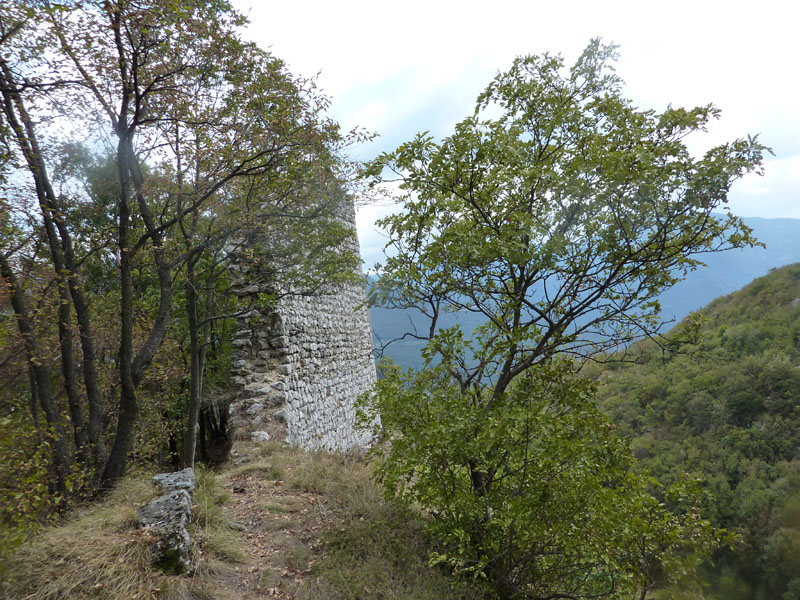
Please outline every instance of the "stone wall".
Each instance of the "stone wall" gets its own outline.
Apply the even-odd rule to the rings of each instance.
[[[365,305],[365,283],[328,287],[314,296],[285,296],[274,310],[255,309],[238,319],[234,344],[232,382],[236,390],[236,398],[231,407],[231,424],[241,438],[252,434],[254,439],[277,438],[306,449],[345,450],[368,445],[369,435],[355,427],[355,400],[375,382],[376,378],[369,313]],[[338,212],[340,220],[355,229],[353,203],[348,199]],[[351,249],[358,251],[358,241],[354,234]]]

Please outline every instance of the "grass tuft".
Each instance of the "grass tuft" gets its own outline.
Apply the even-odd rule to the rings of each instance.
[[[229,524],[225,517],[223,509],[224,505],[230,501],[230,495],[223,487],[217,476],[213,472],[198,466],[196,470],[198,487],[194,494],[195,510],[195,524],[190,533],[195,541],[208,553],[225,562],[240,563],[244,561],[245,557],[238,534],[230,528]]]

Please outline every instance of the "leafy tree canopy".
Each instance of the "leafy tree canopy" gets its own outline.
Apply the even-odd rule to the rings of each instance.
[[[480,362],[473,369],[440,339],[435,350],[457,370],[462,384],[495,385],[498,392],[528,367],[559,352],[590,355],[655,331],[658,326],[657,294],[699,264],[701,253],[754,244],[748,228],[734,215],[720,217],[732,182],[750,171],[759,172],[765,147],[749,136],[711,149],[701,159],[692,158],[684,143],[686,136],[702,130],[720,112],[712,105],[687,109],[670,107],[662,113],[637,109],[621,92],[622,81],[612,72],[616,49],[593,40],[572,69],[565,71],[561,57],[546,55],[517,58],[509,71],[499,74],[478,98],[475,113],[456,125],[454,134],[437,143],[426,132],[375,160],[366,171],[374,184],[384,181],[388,171],[400,185],[403,211],[382,221],[389,234],[388,256],[373,296],[374,303],[422,308],[433,326],[423,337],[430,337],[442,311],[468,311],[482,314],[488,321],[469,345]]]
[[[386,262],[370,297],[377,305],[418,308],[429,320],[429,329],[412,334],[426,341],[423,369],[417,373],[388,368],[366,410],[382,415],[377,434],[392,445],[383,448],[380,472],[389,492],[430,509],[443,550],[435,559],[487,579],[501,596],[530,598],[645,597],[651,590],[675,583],[678,574],[690,574],[717,536],[698,516],[693,495],[673,488],[673,514],[646,493],[647,481],[630,475],[627,448],[613,441],[608,423],[593,407],[593,389],[573,377],[574,358],[586,358],[660,330],[657,295],[699,264],[699,254],[756,243],[740,219],[730,214],[720,217],[732,181],[760,168],[764,147],[751,136],[716,147],[698,159],[691,156],[683,141],[719,114],[712,105],[690,109],[640,110],[622,96],[620,79],[612,72],[617,50],[594,39],[570,70],[557,55],[519,57],[480,94],[474,114],[457,124],[452,135],[438,142],[425,132],[368,165],[365,174],[376,187],[390,179],[399,183],[402,211],[381,221],[389,235]],[[479,314],[482,323],[472,332],[438,325],[446,311]]]

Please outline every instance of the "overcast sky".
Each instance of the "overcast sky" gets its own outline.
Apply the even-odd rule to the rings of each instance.
[[[439,138],[449,134],[454,124],[472,111],[475,98],[498,71],[507,69],[517,54],[561,53],[570,66],[593,36],[618,44],[621,56],[616,70],[626,83],[626,93],[638,107],[662,110],[669,104],[686,107],[714,102],[723,114],[704,137],[693,141],[690,149],[699,153],[714,144],[751,134],[760,134],[761,141],[772,148],[776,156],[767,158],[765,177],[752,176],[733,185],[729,202],[736,215],[800,218],[800,4],[790,0],[728,1],[535,1],[372,1],[235,0],[234,5],[251,17],[248,37],[284,60],[294,74],[308,76],[319,73],[318,84],[333,101],[329,113],[347,129],[358,125],[381,136],[356,150],[355,158],[366,160],[411,138],[416,132],[427,130]],[[368,268],[379,258],[383,242],[373,225],[375,218],[387,211],[386,207],[366,207],[359,210],[358,225],[363,257]]]

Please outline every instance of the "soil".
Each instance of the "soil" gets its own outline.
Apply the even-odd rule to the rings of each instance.
[[[337,520],[324,497],[293,487],[285,482],[291,474],[291,467],[283,467],[284,473],[270,472],[269,466],[259,462],[250,465],[244,457],[239,468],[233,468],[229,474],[222,474],[222,480],[232,498],[223,507],[225,516],[232,528],[241,531],[241,548],[245,554],[244,560],[218,574],[216,584],[220,589],[228,592],[232,598],[247,600],[258,598],[295,598],[300,587],[310,574],[320,547],[322,532],[335,525]]]

